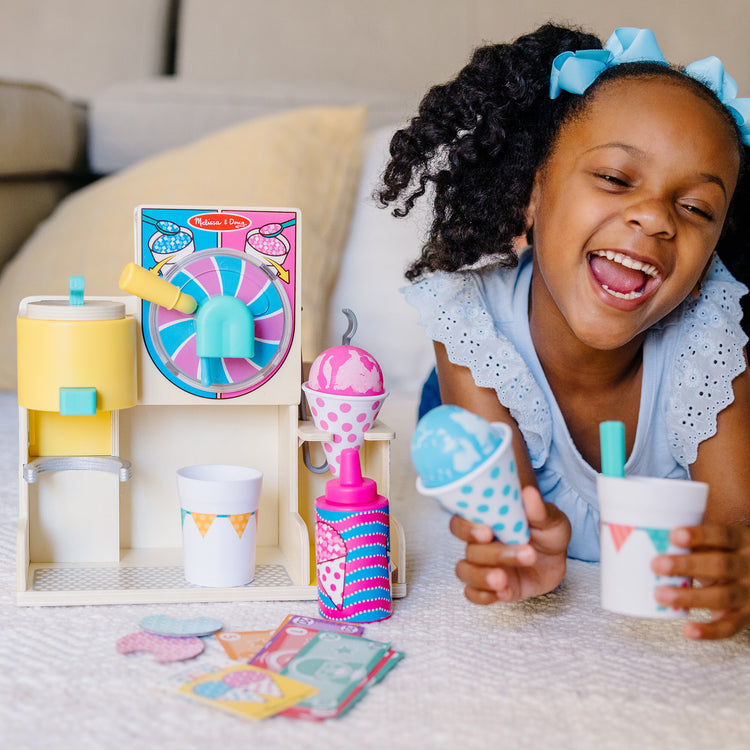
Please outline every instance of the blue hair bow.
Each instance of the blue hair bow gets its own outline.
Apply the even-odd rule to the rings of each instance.
[[[556,99],[562,90],[582,95],[603,71],[620,64],[630,62],[654,62],[660,64],[667,64],[652,31],[647,29],[619,28],[610,37],[603,50],[585,50],[562,53],[553,60],[550,78],[550,98]],[[720,60],[714,56],[690,64],[684,70],[685,74],[701,82],[713,91],[730,112],[738,125],[744,144],[750,146],[750,98],[737,98],[737,85],[734,79],[726,72]]]
[[[730,112],[739,127],[743,143],[750,147],[750,98],[737,98],[738,88],[736,82],[732,76],[725,72],[722,62],[719,58],[712,56],[707,58],[694,62],[684,68],[684,72],[691,77],[701,82],[713,91]]]

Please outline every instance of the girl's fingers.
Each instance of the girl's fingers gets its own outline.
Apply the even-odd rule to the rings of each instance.
[[[521,493],[525,511],[530,526],[538,528],[543,528],[549,520],[549,514],[545,503],[538,489],[532,485],[528,485],[522,489]]]
[[[498,595],[494,592],[476,589],[467,585],[464,590],[465,597],[472,603],[482,605],[488,605],[499,601]]]
[[[505,571],[499,568],[490,568],[473,565],[466,560],[460,560],[456,565],[455,572],[458,579],[472,589],[495,592],[506,589],[508,585],[508,576]]]
[[[713,621],[708,623],[688,622],[683,629],[683,633],[686,638],[697,640],[709,640],[729,638],[742,630],[750,621],[750,613],[746,612],[727,612],[723,613]]]
[[[697,552],[685,555],[660,555],[654,558],[651,566],[653,571],[659,575],[669,575],[716,580],[736,580],[750,576],[750,557],[743,555],[735,554],[719,551],[713,552]]]
[[[742,583],[736,582],[724,585],[715,585],[703,587],[670,587],[666,586],[658,588],[655,593],[656,601],[665,606],[680,609],[701,608],[715,611],[747,609],[750,605],[750,589]]]
[[[678,528],[672,531],[670,535],[670,541],[677,546],[681,547],[696,548],[705,547],[732,550],[750,549],[750,527],[707,522],[699,526]]]
[[[466,560],[472,564],[482,566],[499,566],[522,567],[533,565],[537,559],[537,552],[529,545],[506,545],[496,542],[491,544],[467,544],[466,551]]]
[[[471,593],[471,601],[478,603],[488,603],[494,601],[508,601],[517,599],[520,593],[520,584],[518,576],[512,569],[507,571],[501,568],[489,568],[472,565],[465,560],[460,560],[456,566],[456,575],[466,586],[466,590]],[[478,594],[485,591],[489,596]]]
[[[472,542],[485,544],[493,541],[494,537],[492,529],[488,526],[473,523],[458,515],[453,515],[450,520],[449,525],[451,533],[459,539],[468,543]]]

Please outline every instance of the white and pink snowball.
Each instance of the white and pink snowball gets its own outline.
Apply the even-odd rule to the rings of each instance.
[[[314,390],[325,393],[354,396],[371,396],[384,394],[383,378],[382,371],[376,360],[365,350],[349,345],[338,345],[325,350],[313,362],[309,373],[308,386]]]

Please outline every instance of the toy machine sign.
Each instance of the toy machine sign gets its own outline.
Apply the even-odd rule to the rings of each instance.
[[[194,311],[189,313],[143,300],[141,320],[145,346],[156,367],[181,390],[206,398],[232,398],[254,391],[272,378],[284,361],[290,349],[294,331],[298,233],[298,212],[290,209],[258,209],[140,206],[136,211],[136,239],[139,265],[176,287],[183,299],[189,299]]]

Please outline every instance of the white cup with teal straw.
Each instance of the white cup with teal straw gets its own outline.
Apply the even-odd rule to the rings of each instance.
[[[597,476],[597,490],[601,521],[600,567],[601,571],[601,604],[604,609],[622,614],[640,617],[670,619],[686,616],[687,611],[663,606],[655,600],[655,590],[662,586],[688,587],[692,580],[682,577],[657,575],[651,569],[651,562],[658,554],[686,554],[687,550],[676,547],[669,542],[669,534],[674,528],[697,525],[701,522],[708,498],[708,485],[703,482],[625,475],[625,430],[622,422],[609,421],[600,424],[600,436],[602,472]]]

